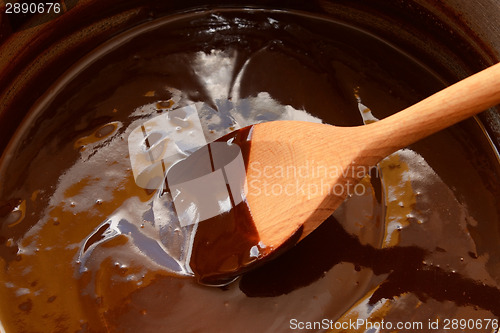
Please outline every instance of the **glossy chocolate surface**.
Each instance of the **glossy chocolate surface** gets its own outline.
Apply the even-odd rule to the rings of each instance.
[[[192,271],[204,263],[201,230],[212,225],[206,221],[182,227],[178,222],[173,195],[165,188],[152,189],[140,184],[131,162],[130,135],[158,116],[167,116],[195,104],[206,141],[211,142],[236,129],[259,122],[283,119],[300,119],[346,126],[363,125],[364,105],[369,106],[374,117],[383,118],[442,88],[444,83],[412,59],[373,36],[349,26],[317,17],[285,12],[226,10],[186,14],[157,20],[118,36],[77,64],[34,108],[1,159],[0,216],[0,321],[7,332],[65,331],[116,332],[139,331],[266,332],[288,332],[293,318],[300,322],[365,318],[371,321],[434,321],[438,319],[497,319],[500,314],[500,166],[495,152],[475,120],[469,120],[399,152],[380,163],[378,173],[361,181],[367,191],[349,198],[333,217],[289,251],[219,289],[198,284]],[[179,132],[188,133],[193,123],[180,119]]]

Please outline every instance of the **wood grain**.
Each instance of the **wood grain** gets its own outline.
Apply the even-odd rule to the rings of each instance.
[[[500,63],[485,70],[461,81],[392,116],[372,124],[356,127],[341,127],[297,121],[281,121],[264,123],[253,126],[247,176],[248,191],[247,200],[262,243],[275,249],[303,226],[302,239],[320,224],[342,203],[359,179],[382,159],[394,152],[428,136],[500,103]]]

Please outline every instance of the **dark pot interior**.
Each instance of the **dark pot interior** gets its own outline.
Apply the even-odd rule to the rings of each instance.
[[[142,2],[124,1],[119,4],[104,1],[87,3],[69,1],[67,7],[69,11],[60,17],[50,20],[27,16],[12,18],[3,13],[1,29],[2,53],[0,72],[3,78],[0,86],[1,98],[0,120],[3,126],[0,148],[4,148],[16,127],[34,102],[60,74],[69,68],[74,61],[107,39],[138,24],[169,14],[197,8],[232,7],[232,1],[198,1],[166,2],[146,1]],[[323,15],[349,23],[369,31],[414,56],[430,67],[449,83],[464,77],[498,61],[500,50],[500,40],[496,20],[500,12],[498,5],[494,0],[486,0],[474,5],[467,1],[454,0],[437,3],[433,1],[414,1],[249,1],[247,7],[302,10]],[[498,113],[493,110],[479,117],[498,148],[500,136]]]

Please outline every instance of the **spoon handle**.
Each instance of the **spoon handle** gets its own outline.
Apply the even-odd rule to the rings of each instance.
[[[375,155],[381,157],[386,156],[419,140],[470,117],[500,103],[500,62],[478,73],[466,78],[397,113],[378,122],[365,126],[367,131],[366,135],[370,138],[368,149],[372,150]]]

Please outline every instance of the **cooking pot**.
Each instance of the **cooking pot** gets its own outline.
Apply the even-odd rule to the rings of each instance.
[[[29,145],[29,137],[23,137],[24,142],[12,141],[16,133],[27,129],[21,126],[22,121],[32,119],[30,113],[37,101],[51,95],[56,81],[86,55],[111,39],[144,23],[181,13],[197,12],[201,10],[239,8],[243,5],[230,1],[119,1],[83,1],[71,0],[64,2],[60,12],[49,16],[12,14],[2,13],[0,25],[0,150],[3,154],[0,162],[13,158],[12,148],[18,145]],[[244,8],[258,8],[305,13],[354,26],[395,47],[429,70],[445,84],[450,84],[500,60],[500,29],[497,23],[500,16],[500,3],[495,0],[468,1],[464,0],[434,1],[426,0],[404,1],[321,0],[313,1],[279,1],[263,0],[246,2]],[[452,133],[472,154],[467,170],[477,169],[478,176],[492,181],[482,186],[491,192],[491,201],[481,204],[469,200],[467,196],[474,196],[474,178],[469,182],[461,172],[450,172],[443,180],[456,194],[459,201],[471,210],[483,224],[471,220],[469,230],[477,247],[476,258],[484,254],[493,258],[499,256],[500,190],[499,184],[500,114],[498,108],[493,108],[456,126]],[[497,260],[483,259],[493,280],[500,284],[500,267]],[[13,199],[0,191],[3,210],[16,205],[6,201]],[[9,239],[0,238],[3,254],[9,255]],[[290,328],[300,328],[300,319],[290,323]],[[18,311],[29,311],[29,305],[23,304]],[[420,152],[432,161],[432,154],[426,155],[426,147]],[[10,176],[1,169],[1,179]],[[432,166],[441,174],[438,163]],[[384,116],[396,110],[388,110]],[[464,191],[472,191],[461,196]]]
[[[49,84],[84,54],[112,36],[139,24],[164,15],[196,8],[211,8],[217,6],[232,6],[232,1],[189,1],[185,2],[167,1],[122,1],[118,4],[106,1],[96,2],[69,1],[59,16],[52,19],[2,13],[0,71],[2,79],[0,89],[1,93],[0,118],[2,126],[0,148],[4,148],[19,123],[34,102],[47,88]],[[420,0],[414,1],[258,1],[245,3],[249,7],[255,7],[304,10],[355,24],[392,43],[430,66],[451,83],[498,61],[500,52],[499,26],[496,22],[500,9],[498,2],[494,0],[475,2],[456,0],[438,2]],[[500,141],[498,112],[492,110],[478,116],[497,147]]]

